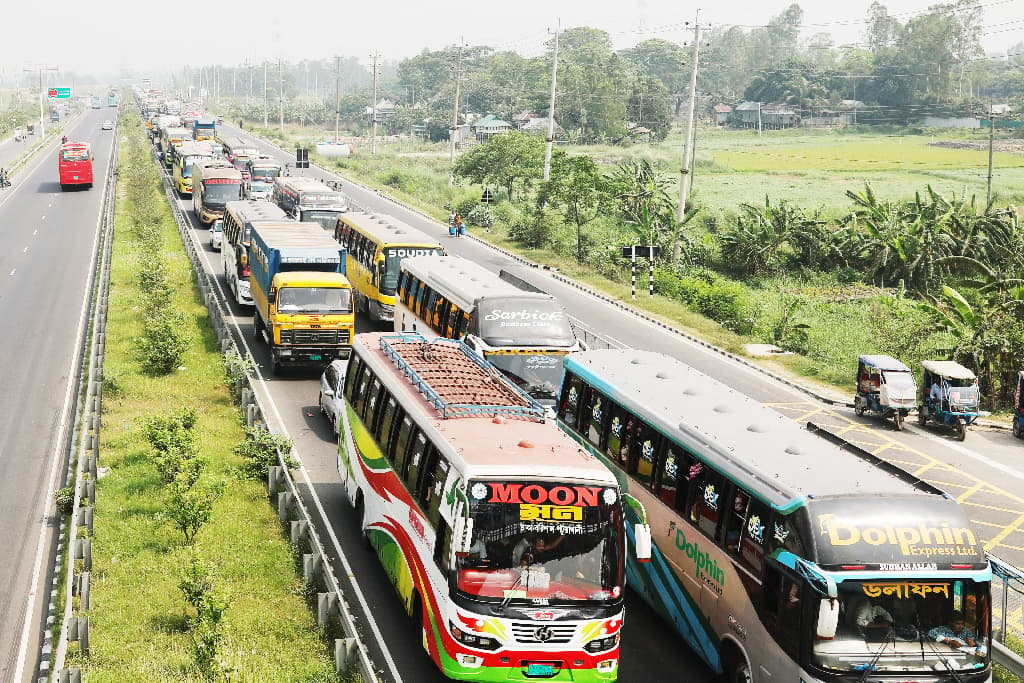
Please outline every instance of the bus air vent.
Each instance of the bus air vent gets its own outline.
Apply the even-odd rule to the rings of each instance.
[[[764,433],[768,431],[767,427],[756,423],[752,423],[747,427],[747,431],[755,433]]]
[[[730,413],[735,411],[729,406],[722,404],[713,407],[714,412],[719,413]]]
[[[796,446],[787,446],[784,450],[787,454],[798,455],[803,455],[805,451]]]
[[[675,378],[673,374],[667,371],[660,371],[656,373],[656,378],[661,379],[673,379]]]
[[[680,392],[688,396],[698,396],[701,394],[698,390],[691,388],[685,388]]]

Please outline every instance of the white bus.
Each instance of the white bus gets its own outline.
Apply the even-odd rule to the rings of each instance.
[[[265,201],[247,200],[230,201],[225,205],[221,252],[221,260],[226,281],[238,304],[248,306],[255,305],[251,294],[248,259],[248,251],[253,223],[260,221],[286,221],[290,218],[276,206]]]
[[[617,470],[621,487],[643,503],[656,545],[650,563],[629,563],[628,585],[648,601],[714,671],[727,673],[730,683],[849,681],[981,682],[991,680],[991,570],[978,537],[957,501],[926,482],[812,425],[804,427],[667,355],[629,349],[590,351],[567,356],[558,409],[559,424],[585,448]],[[946,635],[950,623],[964,621],[954,632],[973,634],[960,645]]]
[[[561,303],[554,296],[523,290],[474,262],[455,256],[416,256],[402,259],[394,315],[394,331],[399,332],[418,332],[462,340],[481,356],[492,363],[532,396],[546,406],[553,406],[562,374],[562,358],[568,353],[581,350],[581,343],[577,340]]]
[[[544,409],[457,341],[373,332],[355,336],[345,376],[343,421],[339,433],[339,473],[363,530],[422,636],[416,639],[446,676],[462,680],[497,681],[536,679],[615,681],[617,676],[622,623],[626,535],[622,499],[614,476],[600,461],[584,452],[551,421],[544,422]],[[640,523],[631,531],[639,556],[650,550],[648,529]]]

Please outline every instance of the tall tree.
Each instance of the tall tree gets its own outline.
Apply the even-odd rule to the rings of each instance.
[[[542,207],[546,202],[561,211],[565,218],[575,226],[577,239],[576,258],[579,263],[584,262],[584,251],[583,228],[606,210],[609,197],[607,190],[607,182],[594,160],[590,156],[560,154],[553,159],[551,178],[541,185],[538,194],[538,202]]]
[[[621,137],[625,133],[626,102],[621,93],[627,91],[627,75],[624,60],[611,51],[611,39],[605,31],[591,28],[581,27],[566,30],[561,34],[558,78],[560,94],[556,111],[556,119],[564,128],[577,130],[583,140],[614,139]]]
[[[492,137],[487,143],[472,148],[459,157],[453,170],[454,175],[468,180],[474,183],[499,185],[505,188],[509,199],[513,198],[514,188],[517,182],[526,189],[530,187],[542,176],[545,147],[544,142],[541,138],[524,134],[518,131],[512,131]]]

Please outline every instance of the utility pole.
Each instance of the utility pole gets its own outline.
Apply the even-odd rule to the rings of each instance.
[[[264,70],[264,95],[263,118],[263,126],[268,127],[268,90],[267,67],[267,60],[264,59],[263,64]]]
[[[335,104],[335,126],[334,143],[338,145],[339,139],[340,109],[340,56],[336,55],[335,60],[336,91]]]
[[[280,56],[278,62],[278,67],[279,85],[278,89],[279,111],[279,128],[282,133],[284,132],[283,109],[283,86],[282,63]]]
[[[463,47],[462,40],[460,37],[460,42],[456,70],[456,84],[452,124],[450,130],[450,169],[448,186],[453,187],[453,172],[456,141],[455,139],[458,128],[458,115],[462,68],[462,57]]]
[[[26,68],[22,71],[29,72],[38,71],[38,83],[39,91],[38,95],[39,109],[39,117],[40,141],[45,135],[44,100],[46,92],[43,87],[43,71],[58,71],[58,68],[53,66],[40,66],[32,68]]]
[[[994,106],[990,97],[989,120],[989,133],[988,156],[987,186],[986,201],[986,213],[991,204],[992,198],[993,157],[995,120],[994,113]]]
[[[681,222],[685,216],[687,199],[690,188],[690,174],[693,152],[691,141],[693,137],[696,99],[696,87],[700,40],[699,10],[698,9],[695,21],[691,75],[687,119],[686,137],[684,143],[684,152],[679,191],[679,200],[676,215],[677,222]],[[673,258],[677,258],[674,253]]]
[[[560,18],[556,25],[554,44],[553,63],[551,80],[547,137],[543,176],[544,181],[549,181],[554,138],[554,117],[559,44],[560,22]]]
[[[373,90],[373,97],[371,113],[371,156],[375,156],[376,150],[377,114],[377,84],[378,76],[377,61],[379,57],[379,53],[373,53],[371,56],[372,62]]]

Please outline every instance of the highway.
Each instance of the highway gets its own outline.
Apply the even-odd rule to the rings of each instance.
[[[625,345],[666,352],[800,421],[811,420],[942,487],[967,505],[987,547],[1011,563],[1024,564],[1019,511],[1024,501],[1024,472],[1016,463],[1022,445],[1006,432],[979,428],[971,431],[965,444],[956,442],[947,434],[912,424],[901,433],[882,420],[856,417],[851,409],[819,402],[806,393],[686,339],[670,330],[608,303],[541,270],[527,268],[475,239],[449,239],[446,228],[381,196],[346,181],[342,187],[355,205],[370,211],[392,214],[441,239],[449,251],[495,269],[508,268],[561,299],[575,318]],[[293,438],[308,481],[327,512],[331,536],[337,540],[336,550],[344,553],[366,604],[385,643],[414,642],[415,636],[375,557],[362,546],[356,522],[342,499],[336,471],[336,451],[327,424],[317,409],[317,374],[295,372],[279,376],[270,374],[266,346],[252,344],[251,314],[231,304],[240,342],[247,346],[260,365],[262,399],[270,404],[271,426],[283,429]],[[634,599],[627,602],[627,624],[623,647],[621,680],[713,680],[713,675],[646,606]],[[385,671],[384,678],[421,681],[441,680],[417,647],[391,647],[389,656],[374,651],[375,660],[387,669],[393,660],[395,674]],[[220,272],[218,255],[209,249],[206,230],[194,229],[205,248],[210,272]],[[293,161],[288,153],[261,142],[260,149],[274,154],[282,162]],[[316,168],[301,173],[315,177],[329,177]],[[358,331],[372,329],[363,320]],[[345,583],[346,571],[336,569]],[[233,128],[230,133],[248,134]]]
[[[96,183],[91,191],[62,192],[57,179],[56,152],[60,139],[54,139],[29,161],[13,179],[14,186],[0,192],[0,306],[4,312],[0,332],[0,384],[4,389],[3,408],[0,412],[0,502],[0,548],[0,615],[0,680],[17,682],[35,680],[42,625],[50,593],[49,583],[56,525],[52,495],[62,482],[79,362],[78,349],[83,327],[92,262],[96,247],[104,180],[110,166],[114,131],[100,131],[101,120],[114,117],[112,110],[89,111],[68,130],[69,138],[93,143]],[[6,166],[31,143],[0,144],[0,165]]]

